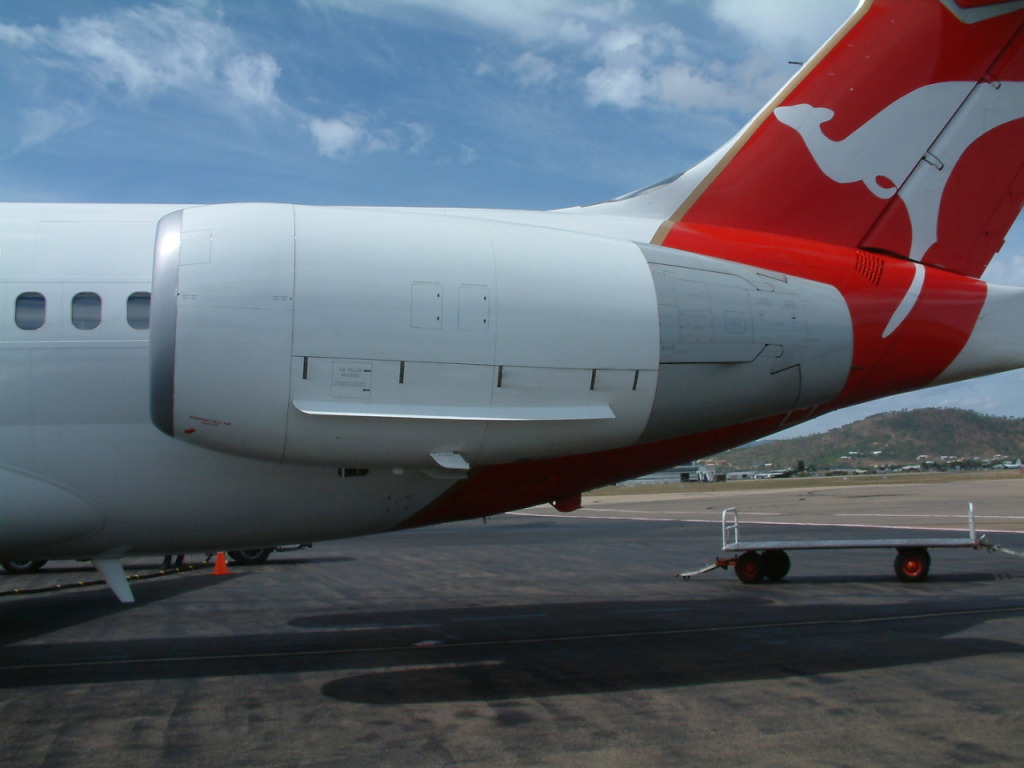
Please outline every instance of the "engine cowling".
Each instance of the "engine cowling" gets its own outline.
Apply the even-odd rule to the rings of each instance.
[[[460,470],[474,464],[524,460],[624,445],[637,440],[648,420],[657,379],[659,331],[655,294],[646,260],[636,244],[545,229],[450,216],[389,210],[242,204],[192,208],[167,216],[159,226],[153,294],[152,347],[152,408],[154,423],[168,434],[207,448],[261,459],[342,466],[389,466]]]
[[[841,391],[849,375],[853,348],[852,320],[845,300],[834,286],[772,271],[665,248],[644,245],[657,293],[661,340],[657,394],[649,423],[641,438],[644,442],[710,431],[777,414],[801,411],[832,401]]]

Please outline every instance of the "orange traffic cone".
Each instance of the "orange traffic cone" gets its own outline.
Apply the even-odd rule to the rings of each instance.
[[[218,552],[216,555],[215,567],[213,571],[213,575],[231,575],[231,571],[229,571],[227,567],[226,556],[224,552]]]

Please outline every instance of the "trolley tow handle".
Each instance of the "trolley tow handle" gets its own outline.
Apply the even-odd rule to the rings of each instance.
[[[985,534],[978,536],[976,533],[973,503],[969,503],[969,517],[970,535],[971,539],[974,543],[975,548],[983,548],[991,552],[999,552],[1024,559],[1024,553],[1019,552],[989,542]]]
[[[706,573],[719,568],[728,570],[727,569],[735,564],[735,558],[716,558],[715,562],[696,570],[676,574],[677,578],[689,579],[689,578]]]
[[[729,547],[728,535],[731,530],[733,538],[732,544],[738,546],[739,540],[739,524],[738,513],[735,507],[730,507],[723,510],[722,515],[722,549],[725,550]]]
[[[1019,552],[988,542],[983,535],[977,542],[977,547],[982,547],[991,552],[999,552],[1024,559],[1024,553]]]

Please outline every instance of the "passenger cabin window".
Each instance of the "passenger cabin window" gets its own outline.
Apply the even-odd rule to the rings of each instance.
[[[81,292],[74,296],[71,303],[71,321],[73,326],[80,330],[93,330],[99,326],[101,319],[101,300],[98,294],[91,292]]]
[[[150,293],[146,292],[136,292],[128,296],[127,301],[127,322],[132,329],[141,330],[148,330],[150,326]]]
[[[41,328],[45,324],[46,306],[45,296],[37,292],[25,292],[18,296],[15,303],[15,323],[19,329],[31,331]]]

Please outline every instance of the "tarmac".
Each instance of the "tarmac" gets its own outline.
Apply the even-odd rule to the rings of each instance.
[[[1024,552],[1024,477],[987,482],[766,489],[586,497],[584,509],[568,514],[540,508],[489,519],[316,545],[311,550],[277,553],[264,566],[231,566],[231,576],[213,576],[209,566],[159,576],[160,558],[127,562],[129,572],[155,577],[133,582],[137,603],[124,607],[102,585],[0,597],[0,766],[35,766],[697,766],[706,764],[852,766],[892,764],[1018,766],[1024,737],[1024,559],[972,549],[933,550],[931,576],[917,585],[896,580],[890,550],[792,551],[792,571],[780,583],[742,584],[726,569],[683,581],[674,575],[712,561],[721,551],[720,509],[736,505],[753,538],[871,538],[963,529],[968,500],[992,542]],[[0,577],[0,593],[94,580],[89,564],[57,561],[38,574]]]

